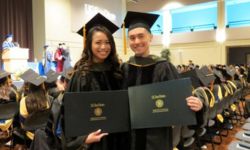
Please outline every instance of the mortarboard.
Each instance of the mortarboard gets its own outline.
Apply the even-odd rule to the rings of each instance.
[[[227,74],[231,76],[231,77],[235,77],[234,76],[236,72],[236,70],[234,68],[226,67],[226,70]]]
[[[37,86],[38,86],[43,83],[43,82],[47,79],[43,77],[38,75],[34,70],[30,69],[29,69],[23,73],[20,77],[22,79],[27,82],[31,83]]]
[[[106,27],[111,33],[112,34],[116,32],[119,28],[118,26],[117,26],[105,17],[99,13],[97,14],[90,20],[85,24],[85,26],[80,29],[77,33],[82,36],[85,36],[83,32],[84,28],[85,28],[86,35],[87,35],[90,29],[95,26],[99,26],[98,25]]]
[[[10,37],[13,37],[13,34],[9,33],[11,34],[7,34],[5,37],[6,39]]]
[[[201,78],[205,78],[203,80],[205,83],[205,85],[208,85],[212,82],[210,81],[214,81],[216,78],[213,73],[214,72],[211,72],[207,66],[203,66],[200,70],[200,73],[204,76]]]
[[[146,29],[150,32],[151,32],[150,29],[158,18],[160,16],[156,14],[145,13],[139,12],[128,11],[124,20],[124,24],[126,29],[127,27],[129,32],[130,30],[138,27],[142,27]]]
[[[120,28],[117,26],[105,17],[99,13],[98,13],[90,20],[79,30],[78,31],[77,33],[82,36],[83,36],[83,40],[84,46],[85,48],[86,43],[85,43],[87,35],[86,37],[87,33],[88,35],[89,30],[95,26],[103,26],[107,28],[111,33],[112,34],[118,30]]]
[[[213,71],[214,75],[220,79],[220,81],[224,82],[225,80],[220,70],[216,69],[213,69]]]
[[[10,75],[10,73],[2,70],[0,70],[0,79],[1,79]]]
[[[206,78],[203,74],[199,69],[195,68],[196,69],[193,69],[189,71],[181,73],[181,77],[190,77],[192,82],[193,87],[196,88],[202,86],[207,86],[208,84],[208,82]]]
[[[226,67],[227,66],[223,67],[225,68],[219,69],[221,73],[222,74],[224,79],[226,80],[230,80],[232,78],[231,73],[232,75],[231,71],[227,70]]]
[[[55,82],[60,74],[52,70],[48,70],[50,71],[46,74],[47,78],[45,82],[48,83],[50,83]]]

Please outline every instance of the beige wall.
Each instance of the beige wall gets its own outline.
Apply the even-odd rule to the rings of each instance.
[[[45,0],[45,26],[46,32],[45,30],[46,35],[45,39],[47,44],[48,44],[55,50],[60,42],[64,42],[69,48],[72,60],[72,65],[80,58],[83,48],[83,40],[81,36],[77,34],[73,30],[72,25],[72,21],[76,21],[75,17],[76,17],[75,11],[72,11],[72,6],[76,5],[72,2],[79,2],[79,0]],[[121,12],[125,13],[126,1],[124,0],[120,0],[120,8],[117,8],[117,6],[112,5],[113,0],[109,0],[108,4],[109,8],[106,9],[113,9],[117,10],[115,11],[116,13],[118,9],[120,12],[117,16],[117,17],[121,16]],[[116,43],[118,51],[122,49],[121,40],[120,36],[115,36]],[[98,0],[100,1],[95,1],[98,6],[98,2],[103,4],[103,1]],[[79,22],[82,22],[82,17],[79,17]],[[85,0],[86,3],[90,0]],[[83,16],[81,15],[79,14],[79,16]],[[74,14],[71,13],[74,12]]]
[[[71,31],[71,7],[70,0],[45,0],[45,17],[46,37],[46,41],[55,51],[59,43],[64,42],[69,48],[72,59],[72,63],[76,62],[80,57],[80,56],[82,49],[82,37]]]
[[[44,46],[46,40],[45,39],[45,4],[44,0],[32,0],[33,22],[33,32],[34,50],[34,59],[36,60],[40,60],[42,57],[43,46]]]
[[[193,32],[181,34],[171,35],[171,40],[172,44],[170,46],[172,62],[176,65],[179,64],[187,64],[188,60],[192,59],[195,63],[200,65],[207,64],[226,64],[227,62],[227,51],[228,47],[237,46],[249,46],[250,44],[250,27],[242,27],[240,28],[232,28],[226,29],[226,36],[227,40],[226,41],[222,43],[216,42],[215,37],[215,31]]]
[[[171,57],[172,63],[176,65],[181,64],[188,64],[188,60],[194,60],[192,61],[196,64],[202,65],[209,64],[223,64],[225,63],[223,57],[224,50],[223,49],[223,44],[219,44],[215,42],[203,42],[205,43],[201,43],[183,44],[173,45],[170,47],[171,53]]]

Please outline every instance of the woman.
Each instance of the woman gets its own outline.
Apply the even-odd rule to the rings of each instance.
[[[0,97],[1,101],[4,100],[8,100],[10,99],[9,96],[12,90],[12,81],[10,75],[10,73],[4,71],[0,71]]]
[[[33,113],[48,109],[49,109],[50,105],[50,102],[49,97],[45,89],[44,82],[46,79],[38,75],[37,73],[30,69],[31,70],[26,71],[21,77],[26,82],[27,86],[27,95],[21,99],[20,104],[19,113],[20,111],[20,120],[22,124],[25,120],[27,118]],[[27,135],[29,139],[33,140],[33,133],[27,132],[26,135]]]
[[[53,99],[57,98],[60,93],[60,91],[57,87],[57,84],[58,78],[60,75],[60,74],[52,70],[51,70],[45,75],[47,76],[47,80],[45,82],[45,87],[49,95],[53,97]]]
[[[119,62],[116,52],[115,44],[113,36],[112,37],[110,26],[92,25],[87,32],[86,42],[86,46],[82,54],[82,58],[78,61],[74,67],[73,75],[68,85],[67,92],[93,91],[116,90],[122,89],[120,84],[122,76],[121,74]],[[126,138],[122,139],[123,135],[122,133],[118,134],[113,134],[107,135],[107,133],[101,133],[101,129],[92,133],[87,136],[79,137],[69,140],[67,144],[67,149],[77,149],[81,144],[81,149],[102,150],[114,150],[129,149],[125,147],[129,144],[124,143]],[[92,19],[97,21],[101,20],[105,17],[99,14]],[[119,28],[117,27],[117,29],[112,31],[114,32]],[[106,24],[101,22],[100,24]],[[101,19],[97,18],[101,17]]]
[[[10,73],[4,71],[0,71],[0,103],[5,103],[9,101],[13,101],[17,100],[17,96],[15,91],[12,87],[12,81],[10,75]],[[3,120],[0,119],[0,139],[5,139],[9,137],[9,130],[13,122],[13,119]]]

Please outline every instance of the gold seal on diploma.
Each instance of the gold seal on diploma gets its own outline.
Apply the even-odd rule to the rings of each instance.
[[[152,113],[162,113],[167,112],[169,111],[167,107],[166,106],[165,101],[166,103],[166,95],[162,94],[157,94],[159,95],[152,95],[151,97],[154,102],[155,108],[152,109]]]
[[[95,116],[99,117],[100,116],[101,116],[103,112],[102,109],[103,108],[98,107],[94,109],[94,112]]]
[[[161,99],[159,99],[155,101],[155,104],[157,108],[162,108],[164,105],[164,101]]]

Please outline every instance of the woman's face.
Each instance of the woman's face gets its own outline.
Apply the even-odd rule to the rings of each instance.
[[[7,79],[8,86],[12,86],[12,80],[10,76],[8,76]]]
[[[111,51],[111,47],[110,42],[108,39],[107,35],[104,33],[100,31],[97,31],[96,33],[95,31],[92,37],[92,43],[91,47],[92,45],[93,61],[96,63],[100,63],[104,62],[104,61],[109,55]]]

